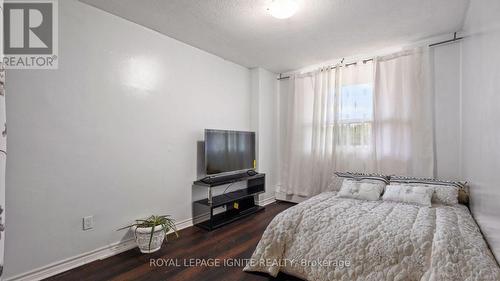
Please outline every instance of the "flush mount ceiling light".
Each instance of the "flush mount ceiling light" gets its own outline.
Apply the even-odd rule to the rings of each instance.
[[[280,19],[284,19],[288,18],[292,16],[297,12],[298,8],[298,1],[296,0],[272,0],[269,4],[268,8],[267,9],[273,17]]]

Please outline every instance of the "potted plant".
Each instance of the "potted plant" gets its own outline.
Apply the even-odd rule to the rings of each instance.
[[[179,236],[176,229],[175,224],[175,220],[168,215],[153,215],[146,219],[138,219],[134,224],[118,229],[120,230],[128,228],[131,228],[134,233],[135,239],[137,244],[139,248],[142,253],[151,253],[159,250],[160,249],[165,238],[167,233],[172,229],[177,237]]]

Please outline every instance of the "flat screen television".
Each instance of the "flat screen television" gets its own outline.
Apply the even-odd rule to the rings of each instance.
[[[243,170],[247,170],[255,168],[255,132],[234,131],[221,130],[205,129],[205,156],[206,174],[210,175]]]

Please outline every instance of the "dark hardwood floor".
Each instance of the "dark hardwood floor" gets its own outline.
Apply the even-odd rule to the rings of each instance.
[[[276,279],[264,274],[248,273],[242,271],[243,266],[186,266],[185,262],[195,261],[192,259],[216,259],[220,261],[234,259],[249,259],[267,225],[277,214],[294,205],[286,202],[278,202],[266,206],[265,210],[256,214],[210,232],[194,227],[185,228],[179,232],[180,238],[170,237],[169,241],[158,252],[150,254],[141,254],[138,249],[133,249],[103,260],[96,261],[54,276],[45,280],[59,281],[90,280],[94,281],[107,280],[139,280],[143,281],[150,280],[201,280],[205,281],[214,280],[220,281],[233,280],[257,281],[270,280],[300,280],[280,273]],[[150,266],[151,259],[164,259],[169,262],[177,261],[180,265]]]

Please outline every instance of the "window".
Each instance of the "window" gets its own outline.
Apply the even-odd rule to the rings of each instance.
[[[294,107],[290,107],[290,117],[288,121],[301,120],[301,128],[292,132],[300,134],[304,155],[313,153],[312,148],[326,144],[326,153],[333,152],[334,146],[337,153],[365,153],[370,151],[372,143],[373,111],[373,67],[371,63],[361,63],[356,66],[342,67],[340,73],[333,69],[327,77],[305,76],[295,80],[294,90],[296,94],[291,97]]]
[[[355,122],[372,121],[373,115],[373,88],[371,84],[359,84],[357,85],[347,85],[342,87],[340,100],[341,104],[341,112],[340,119],[344,122]]]
[[[372,127],[373,115],[373,85],[368,83],[366,84],[361,84],[345,85],[341,87],[339,118],[339,145],[361,146],[365,146],[369,145]]]

